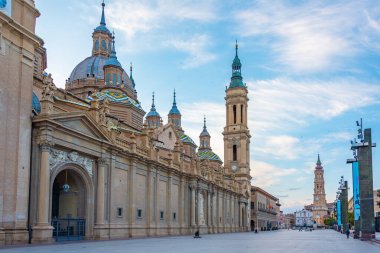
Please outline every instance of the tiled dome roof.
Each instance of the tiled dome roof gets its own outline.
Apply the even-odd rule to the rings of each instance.
[[[199,150],[197,154],[200,160],[211,160],[215,161],[222,162],[222,161],[219,156],[212,151],[210,150],[201,150],[200,152]]]

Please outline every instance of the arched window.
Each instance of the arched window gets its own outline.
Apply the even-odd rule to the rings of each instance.
[[[236,105],[233,105],[233,121],[235,125],[236,123]]]
[[[241,123],[243,123],[243,105],[241,105]]]
[[[115,85],[116,87],[117,81],[117,75],[115,74],[113,74],[113,85]]]
[[[237,161],[237,145],[233,145],[233,161]]]
[[[169,132],[169,139],[173,138],[172,137],[172,132]]]
[[[96,40],[95,45],[95,50],[98,50],[99,48],[99,42],[100,41]]]
[[[104,51],[106,48],[106,44],[105,40],[102,40],[101,42],[101,46]]]
[[[111,52],[111,42],[109,40],[108,45],[108,51]]]

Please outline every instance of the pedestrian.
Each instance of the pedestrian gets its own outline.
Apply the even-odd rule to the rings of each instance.
[[[348,226],[346,231],[347,239],[349,239],[350,231]]]

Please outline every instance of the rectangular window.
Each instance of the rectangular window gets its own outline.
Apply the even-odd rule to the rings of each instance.
[[[137,209],[137,218],[141,219],[142,217],[142,209]]]
[[[117,78],[116,74],[113,74],[113,85],[116,85],[117,83]]]
[[[117,215],[118,217],[122,217],[123,212],[123,208],[117,208]]]
[[[164,220],[164,212],[162,211],[160,211],[160,219],[163,220]]]
[[[176,212],[173,212],[173,221],[176,221]]]

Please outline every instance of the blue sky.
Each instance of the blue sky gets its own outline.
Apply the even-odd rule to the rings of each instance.
[[[184,1],[168,0],[146,1],[106,0],[106,22],[108,27],[115,31],[117,56],[127,71],[132,61],[138,95],[144,109],[149,112],[152,92],[156,93],[156,107],[166,123],[167,114],[171,106],[173,89],[177,90],[177,102],[182,115],[184,129],[196,142],[202,129],[203,115],[206,114],[213,150],[223,156],[223,138],[221,134],[225,121],[225,87],[229,82],[236,38],[239,43],[239,56],[242,62],[242,73],[249,90],[249,125],[251,132],[251,168],[254,184],[279,197],[285,211],[292,211],[312,202],[313,184],[313,169],[319,152],[325,171],[327,201],[334,201],[340,175],[344,175],[351,185],[351,167],[344,162],[352,156],[349,143],[356,133],[355,121],[363,117],[364,127],[372,127],[373,142],[380,143],[380,6],[374,1],[308,1],[304,0],[286,1],[222,1],[202,0]],[[100,1],[88,0],[47,1],[37,0],[36,5],[42,14],[37,23],[37,33],[44,39],[48,54],[48,72],[52,73],[57,87],[63,87],[72,70],[78,63],[91,54],[92,31],[99,24],[101,10]],[[380,188],[380,163],[379,152],[375,147],[374,152],[374,188]]]

